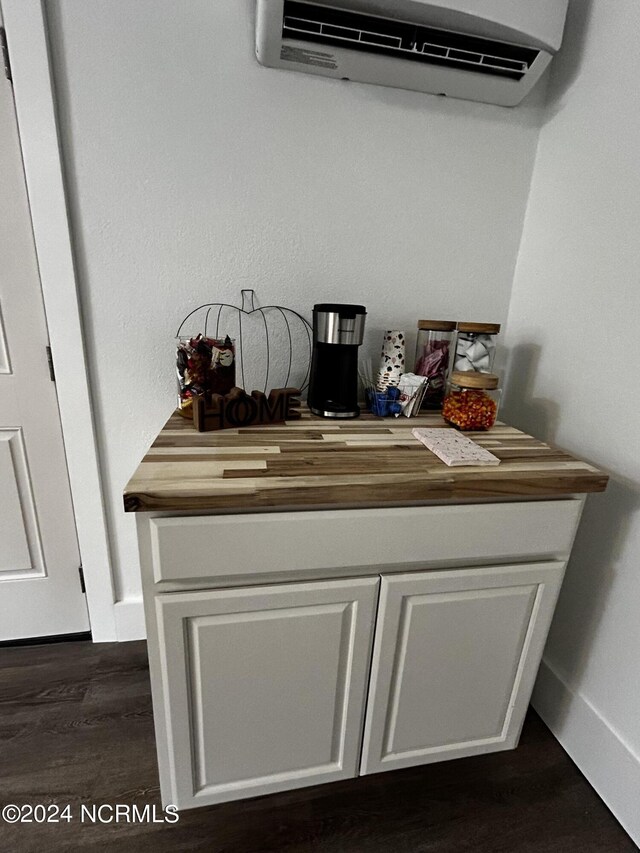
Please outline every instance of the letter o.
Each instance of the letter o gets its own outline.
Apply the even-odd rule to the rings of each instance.
[[[225,409],[226,420],[234,427],[240,427],[250,424],[255,420],[257,413],[257,405],[254,399],[245,395],[236,399],[227,402]]]

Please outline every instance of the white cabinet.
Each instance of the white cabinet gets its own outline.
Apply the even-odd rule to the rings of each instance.
[[[396,768],[511,748],[517,743],[583,502],[574,499],[525,502],[219,516],[140,515],[138,523],[162,801],[186,808],[259,795]]]
[[[165,720],[157,728],[157,736],[166,739],[162,749],[168,765],[162,768],[164,801],[186,808],[356,776],[358,772],[362,728],[379,577],[359,579],[160,595],[155,599],[160,645],[159,662]]]
[[[564,563],[548,563],[513,566],[405,574],[382,577],[365,731],[361,773],[370,773],[515,747],[518,740],[562,578]]]

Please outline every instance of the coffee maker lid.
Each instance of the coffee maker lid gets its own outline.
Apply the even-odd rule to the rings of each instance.
[[[366,315],[366,310],[365,306],[354,304],[332,303],[321,303],[319,304],[315,304],[313,309],[314,313],[337,313],[342,316],[348,318],[357,315]]]

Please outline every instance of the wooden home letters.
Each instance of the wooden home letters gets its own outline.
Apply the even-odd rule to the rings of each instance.
[[[226,395],[215,394],[195,396],[193,404],[193,419],[195,428],[200,432],[275,423],[301,418],[299,397],[302,392],[296,388],[285,388],[273,389],[268,396],[256,389],[249,395],[242,389],[235,387]]]

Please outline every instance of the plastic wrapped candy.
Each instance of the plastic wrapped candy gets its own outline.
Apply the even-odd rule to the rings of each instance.
[[[227,394],[235,385],[235,351],[234,342],[228,336],[223,339],[208,338],[200,334],[192,338],[179,338],[176,353],[176,361],[178,385],[178,406],[181,413],[187,417],[191,417],[193,397],[198,394],[208,393]]]
[[[457,371],[473,371],[487,373],[492,371],[495,356],[496,336],[500,330],[500,324],[458,323],[458,331],[453,369]]]
[[[435,409],[441,408],[444,395],[446,377],[448,370],[451,346],[456,326],[455,322],[451,321],[431,320],[419,320],[418,325],[415,362],[415,373],[427,377],[429,381],[423,404],[424,408]]]

